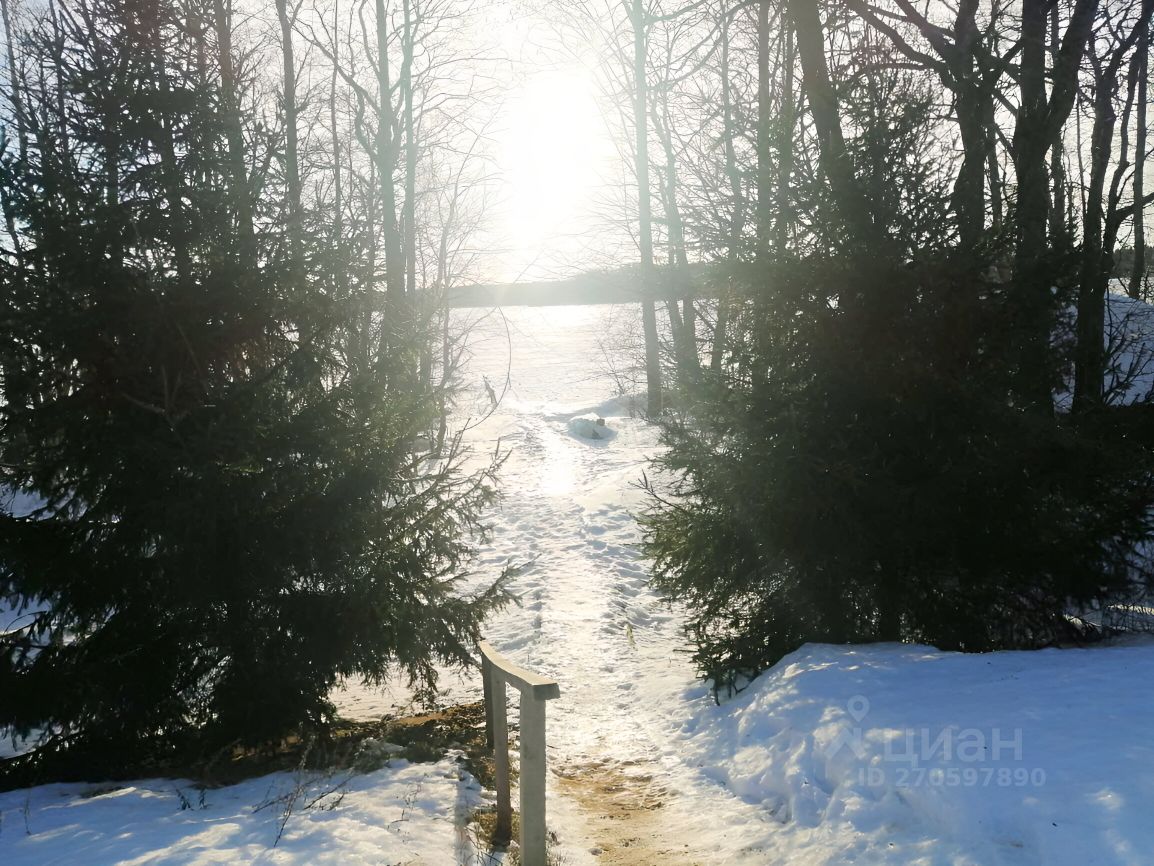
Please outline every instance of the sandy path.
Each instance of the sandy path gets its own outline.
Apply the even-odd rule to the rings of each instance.
[[[684,866],[699,866],[689,851],[689,843],[670,843],[661,816],[672,793],[655,779],[653,764],[628,762],[609,762],[562,766],[554,771],[559,793],[576,801],[586,821],[588,851],[603,866],[664,866],[674,863]]]

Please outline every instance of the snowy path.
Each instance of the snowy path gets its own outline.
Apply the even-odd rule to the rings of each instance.
[[[650,447],[652,432],[636,419],[609,417],[618,437],[605,444],[587,442],[566,434],[563,419],[523,416],[516,421],[522,446],[509,460],[515,488],[508,493],[497,522],[492,564],[529,557],[534,561],[515,582],[523,607],[494,621],[487,635],[503,652],[562,683],[562,698],[550,704],[551,821],[570,863],[584,862],[579,855],[629,849],[629,859],[597,859],[588,862],[667,863],[672,851],[683,864],[723,862],[714,846],[701,847],[702,829],[691,816],[707,814],[714,841],[718,822],[746,826],[762,816],[686,766],[674,749],[665,711],[694,676],[681,650],[678,618],[647,588],[647,572],[637,553],[638,529],[632,515],[640,496],[631,486],[640,475],[639,457]],[[670,693],[659,695],[663,680]]]
[[[561,698],[548,704],[549,824],[565,864],[685,864],[765,864],[766,855],[757,856],[760,829],[776,825],[765,810],[747,804],[683,759],[677,734],[695,705],[712,702],[693,675],[680,630],[681,618],[648,587],[648,568],[638,553],[639,531],[634,515],[645,503],[637,485],[658,442],[653,428],[631,414],[631,400],[613,396],[616,383],[604,366],[614,353],[601,345],[614,320],[633,311],[605,306],[507,310],[504,318],[485,318],[472,336],[473,357],[464,379],[478,394],[475,411],[484,411],[482,376],[499,390],[509,369],[510,388],[495,413],[469,433],[477,452],[488,453],[499,442],[509,455],[502,472],[503,500],[492,516],[493,538],[478,564],[479,579],[491,579],[508,563],[528,563],[511,585],[521,602],[490,621],[485,635],[503,654],[561,683]],[[588,412],[606,418],[609,438],[595,441],[571,434],[567,421]],[[343,704],[344,712],[375,714],[390,708],[353,689]],[[480,695],[476,677],[463,683],[448,678],[446,700],[472,699]]]
[[[511,453],[503,471],[504,499],[494,519],[493,543],[483,559],[489,575],[508,562],[531,562],[513,583],[522,604],[493,620],[486,636],[510,657],[559,681],[563,697],[549,704],[550,821],[566,863],[639,864],[765,863],[765,856],[739,856],[768,815],[738,799],[682,759],[674,733],[683,720],[669,716],[670,708],[686,706],[684,690],[696,688],[676,613],[648,588],[648,570],[637,550],[640,535],[634,516],[645,500],[636,486],[657,443],[653,428],[631,415],[629,400],[613,398],[613,379],[597,370],[598,338],[607,328],[605,307],[512,311],[513,342],[512,389],[496,414],[473,432],[479,447],[494,444],[498,436]],[[606,417],[611,438],[595,441],[571,434],[567,421],[586,412]],[[501,341],[473,364],[491,363],[490,379],[497,382],[503,360]]]
[[[932,866],[1080,866],[1088,861],[1133,866],[1154,865],[1154,827],[1148,819],[1154,796],[1154,753],[1149,732],[1154,720],[1154,643],[1034,653],[950,654],[919,646],[805,647],[766,672],[740,697],[716,708],[688,662],[678,616],[649,589],[634,515],[645,499],[634,486],[657,444],[653,429],[628,414],[626,401],[611,399],[613,379],[600,370],[606,317],[623,313],[602,308],[510,310],[512,388],[496,413],[472,433],[482,449],[501,441],[512,450],[503,474],[505,499],[493,517],[494,539],[481,564],[480,577],[491,577],[507,562],[533,561],[513,583],[523,603],[490,622],[487,637],[508,656],[561,682],[562,698],[549,704],[549,821],[565,864],[712,866],[857,863]],[[479,342],[470,375],[502,382],[506,366],[504,330],[490,320],[491,343]],[[570,435],[566,420],[590,411],[605,417],[616,437],[596,443]],[[456,685],[451,700],[477,696],[476,681]]]

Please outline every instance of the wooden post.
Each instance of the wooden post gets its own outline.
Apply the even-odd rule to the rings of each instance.
[[[493,723],[493,666],[487,655],[481,654],[481,667],[483,683],[483,694],[485,713],[486,737],[486,744],[489,749],[493,749],[495,745]]]
[[[530,691],[522,691],[520,701],[520,799],[521,821],[521,866],[546,866],[546,838],[545,711],[545,702],[539,699]]]
[[[485,690],[487,733],[491,732],[494,753],[497,801],[497,824],[494,842],[506,842],[511,834],[511,808],[506,701],[506,683],[512,684],[520,693],[520,861],[523,866],[546,866],[545,791],[546,787],[545,702],[560,695],[557,683],[539,676],[516,665],[498,653],[488,643],[480,642]]]
[[[510,840],[512,831],[512,816],[508,738],[508,729],[506,713],[506,690],[505,683],[496,667],[490,664],[489,669],[489,711],[490,727],[493,735],[496,791],[497,797],[497,820],[494,832],[494,843],[505,844]]]

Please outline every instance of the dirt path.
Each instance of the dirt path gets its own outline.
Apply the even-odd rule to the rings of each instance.
[[[554,770],[559,789],[578,803],[586,817],[588,830],[587,843],[589,852],[604,866],[698,866],[697,862],[686,860],[685,847],[670,847],[664,838],[659,812],[665,805],[671,793],[654,780],[654,775],[646,762],[597,760],[584,763],[565,765]]]

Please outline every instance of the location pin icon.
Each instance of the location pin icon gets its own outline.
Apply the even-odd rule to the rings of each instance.
[[[868,714],[870,705],[868,699],[862,695],[855,695],[848,700],[847,705],[848,712],[855,722],[860,723],[864,717]]]

